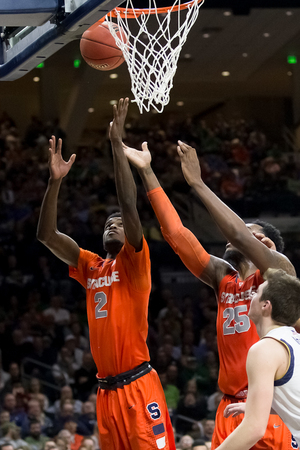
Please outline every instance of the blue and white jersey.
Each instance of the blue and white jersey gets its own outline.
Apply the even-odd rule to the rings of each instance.
[[[278,414],[289,429],[300,448],[300,336],[293,327],[283,326],[272,330],[264,337],[270,337],[277,340],[286,346],[289,356],[289,366],[284,376],[281,378],[274,381],[274,394],[272,407],[277,414]]]

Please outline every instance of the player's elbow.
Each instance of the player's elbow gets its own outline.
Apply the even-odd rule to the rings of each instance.
[[[253,443],[250,445],[254,446],[260,439],[262,439],[265,433],[266,429],[266,427],[261,425],[262,424],[256,424],[255,426],[251,426],[250,429],[252,439]]]
[[[52,233],[47,232],[39,228],[38,229],[36,235],[38,241],[39,241],[44,245],[47,247],[50,247],[52,238]]]

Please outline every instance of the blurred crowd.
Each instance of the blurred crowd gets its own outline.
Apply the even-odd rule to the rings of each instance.
[[[0,317],[0,445],[7,450],[95,450],[99,448],[96,421],[96,369],[90,352],[84,290],[68,277],[68,268],[39,243],[35,238],[40,207],[48,179],[48,139],[53,134],[64,139],[66,159],[70,152],[67,139],[57,123],[44,124],[34,117],[22,137],[12,118],[3,112],[0,122],[0,284],[1,294]],[[159,273],[162,266],[177,267],[180,263],[163,240],[158,225],[138,177],[138,207],[152,258],[153,289],[150,297],[148,342],[152,364],[160,376],[180,449],[207,448],[213,432],[215,412],[222,395],[217,386],[219,364],[215,332],[216,304],[213,292],[201,283],[197,295],[178,296],[161,284]],[[219,116],[211,127],[195,117],[180,122],[173,116],[163,125],[154,125],[147,130],[133,120],[126,125],[126,144],[140,148],[143,141],[147,141],[153,157],[153,169],[171,199],[174,192],[189,196],[189,188],[183,178],[176,150],[177,139],[183,140],[196,148],[201,162],[203,180],[240,215],[257,216],[266,209],[269,213],[297,215],[300,190],[300,167],[264,134],[254,123],[239,119],[227,121]],[[61,186],[58,204],[58,229],[72,237],[80,246],[103,256],[102,234],[106,216],[118,209],[109,139],[105,126],[91,144],[78,146],[76,162]],[[295,248],[289,255],[297,269],[300,259],[300,252]]]

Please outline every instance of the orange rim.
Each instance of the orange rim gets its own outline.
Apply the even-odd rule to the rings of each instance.
[[[133,8],[118,8],[120,7],[115,8],[106,15],[117,18],[119,16],[123,18],[134,18],[139,16],[143,13],[148,14],[146,15],[153,14],[161,14],[166,13],[170,10],[173,12],[178,12],[176,11],[187,9],[190,5],[194,3],[194,0],[189,1],[180,5],[172,5],[167,7],[155,8],[131,9]],[[200,4],[204,3],[204,0],[198,0],[197,3]]]

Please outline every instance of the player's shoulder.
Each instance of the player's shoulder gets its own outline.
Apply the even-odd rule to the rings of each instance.
[[[92,263],[96,266],[102,263],[103,262],[103,258],[97,254],[91,251],[80,248],[79,260],[83,261],[88,264],[88,263]]]
[[[270,363],[270,361],[276,362],[276,355],[278,355],[278,351],[282,346],[279,340],[273,338],[268,336],[265,336],[249,348],[248,357],[249,362],[258,365],[255,367],[260,367],[259,364],[265,365]]]

